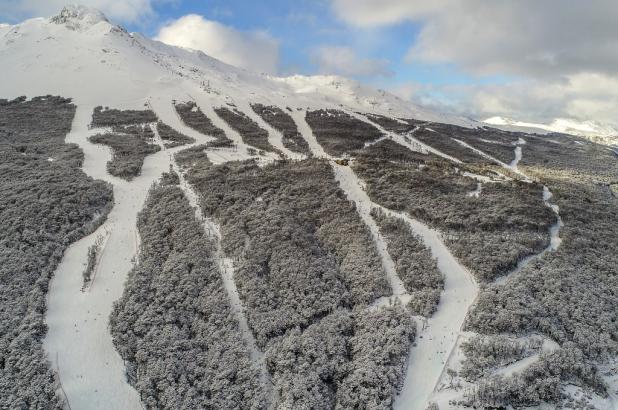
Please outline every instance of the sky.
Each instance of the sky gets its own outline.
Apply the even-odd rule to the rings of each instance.
[[[577,121],[591,120],[618,128],[618,0],[293,0],[81,0],[82,4],[98,8],[112,21],[166,43],[198,49],[225,62],[245,68],[275,75],[313,74],[335,74],[353,78],[432,108],[480,119],[498,116],[539,123],[550,123],[558,119]],[[57,14],[67,0],[0,0],[0,22],[15,23],[30,17]]]

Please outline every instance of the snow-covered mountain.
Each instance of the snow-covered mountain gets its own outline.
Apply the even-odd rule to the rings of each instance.
[[[0,69],[4,75],[0,91],[5,98],[27,95],[55,94],[70,97],[77,102],[95,102],[119,106],[136,105],[156,95],[171,98],[186,99],[188,94],[207,91],[213,99],[232,101],[246,99],[265,104],[273,102],[308,107],[334,107],[343,105],[353,110],[365,111],[472,126],[478,125],[470,120],[431,112],[384,91],[363,86],[354,81],[336,76],[309,76],[275,77],[254,73],[225,64],[198,51],[171,46],[150,39],[138,33],[131,33],[113,24],[99,11],[81,6],[66,6],[59,15],[49,18],[35,18],[13,26],[0,26]]]
[[[593,121],[585,121],[581,122],[570,119],[557,119],[548,124],[534,123],[526,122],[498,116],[486,119],[482,122],[507,130],[537,133],[551,132],[575,135],[583,137],[597,143],[608,145],[618,145],[618,130],[608,125],[604,125]]]
[[[0,408],[138,409],[142,408],[351,409],[577,408],[616,409],[618,401],[618,326],[613,317],[618,307],[616,275],[618,169],[617,150],[568,135],[531,135],[557,132],[613,131],[564,123],[546,126],[493,118],[484,123],[428,111],[387,93],[338,76],[271,77],[227,65],[198,51],[170,46],[116,26],[97,10],[71,5],[55,17],[32,19],[13,26],[0,25],[0,371]]]

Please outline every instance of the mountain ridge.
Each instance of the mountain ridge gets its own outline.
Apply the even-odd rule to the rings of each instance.
[[[382,114],[475,127],[483,125],[477,121],[430,111],[382,90],[376,90],[349,79],[337,76],[302,76],[278,77],[255,73],[228,65],[199,51],[167,45],[137,33],[130,33],[120,26],[112,24],[99,10],[82,6],[66,6],[59,14],[48,19],[37,18],[0,29],[0,67],[6,74],[2,90],[5,97],[17,97],[25,93],[31,95],[68,95],[78,100],[96,99],[104,102],[113,91],[122,96],[121,101],[144,99],[154,87],[174,88],[172,83],[191,92],[196,89],[218,95],[223,99],[246,98],[249,94],[256,97],[266,104],[285,99],[296,102],[298,106],[335,108],[342,105],[356,111],[368,111]],[[38,67],[38,61],[46,61],[45,67]],[[66,81],[69,73],[72,82]],[[102,70],[99,64],[108,69]]]

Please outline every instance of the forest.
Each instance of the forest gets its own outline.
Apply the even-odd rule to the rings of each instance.
[[[284,158],[268,163],[254,159],[215,164],[208,159],[213,149],[234,144],[193,102],[174,104],[184,124],[215,139],[204,146],[160,121],[152,111],[95,108],[91,126],[107,128],[90,139],[113,149],[108,173],[130,180],[139,174],[145,157],[161,149],[154,141],[154,125],[166,148],[192,144],[173,157],[183,174],[168,171],[152,187],[138,220],[140,254],[109,320],[113,342],[125,363],[127,380],[137,390],[145,408],[267,409],[271,403],[277,409],[390,409],[403,382],[410,346],[426,332],[416,328],[412,315],[430,318],[439,308],[446,281],[429,249],[406,222],[376,207],[370,211],[411,302],[376,307],[375,302],[392,294],[373,236],[336,180],[331,161],[313,158],[288,109],[252,103],[253,111],[283,135],[283,145],[310,158],[292,161]],[[618,206],[612,187],[618,184],[618,162],[614,151],[574,136],[511,133],[487,127],[475,129],[367,114],[361,114],[388,131],[412,137],[464,161],[458,164],[436,155],[411,151],[388,138],[370,124],[339,110],[307,111],[306,120],[328,155],[346,157],[374,204],[405,213],[439,231],[450,251],[476,276],[480,291],[464,322],[463,361],[445,373],[462,385],[457,404],[478,409],[535,406],[586,408],[587,404],[567,397],[565,386],[574,386],[605,397],[608,392],[600,369],[618,356],[618,280]],[[69,244],[94,231],[105,219],[113,204],[112,186],[89,178],[81,170],[83,154],[77,145],[65,143],[76,108],[67,98],[47,96],[0,101],[0,274],[0,408],[62,408],[57,378],[41,345],[46,332],[45,299],[50,279]],[[278,152],[268,141],[268,132],[231,105],[214,111],[256,149]],[[254,359],[243,320],[239,320],[223,280],[220,257],[233,261],[233,278],[249,328],[263,361]],[[549,231],[558,218],[543,200],[544,185],[550,189],[564,225],[559,232],[562,243],[558,250],[541,253],[549,245]],[[512,162],[516,145],[523,151],[518,169],[531,178],[526,181],[455,141],[462,141],[506,163]],[[221,239],[209,235],[188,201],[186,180],[198,195],[201,212],[220,227]],[[95,266],[100,242],[95,240],[79,273],[86,283]],[[525,358],[534,360],[514,373],[499,371]],[[528,265],[515,269],[525,257],[539,254]]]
[[[179,132],[161,121],[157,121],[157,131],[164,144],[165,148],[172,148],[195,142],[193,138],[187,136]]]
[[[323,148],[326,153],[333,156],[342,156],[356,150],[363,148],[365,144],[374,141],[384,136],[377,128],[350,115],[342,111],[336,110],[323,110],[309,111],[306,114],[306,120],[313,132],[317,140]]]
[[[224,131],[214,125],[210,119],[202,112],[195,102],[190,101],[182,103],[175,102],[175,109],[182,120],[186,125],[207,136],[215,138],[215,140],[206,145],[210,147],[230,147],[233,145],[233,141],[227,137]]]
[[[374,208],[371,213],[387,243],[387,249],[394,262],[398,277],[402,280],[407,291],[412,296],[407,306],[409,312],[413,315],[423,316],[429,318],[436,311],[444,285],[444,279],[442,274],[438,269],[436,260],[432,256],[430,251],[424,244],[421,238],[415,235],[405,221],[399,218],[389,216],[377,208]]]
[[[119,177],[129,181],[140,175],[144,159],[148,156],[161,150],[160,146],[154,142],[154,133],[148,124],[132,124],[129,126],[114,126],[112,133],[107,133],[97,134],[89,137],[90,142],[109,146],[112,151],[112,158],[107,164],[107,170],[111,175]],[[118,111],[121,113],[125,111]]]
[[[528,334],[534,332],[544,335],[561,344],[559,351],[544,355],[541,362],[518,377],[506,380],[487,379],[469,399],[473,403],[505,402],[508,398],[513,404],[552,399],[555,403],[561,397],[557,388],[547,393],[548,397],[539,394],[548,383],[572,383],[586,387],[603,395],[606,389],[599,380],[596,365],[605,363],[618,355],[618,326],[614,314],[618,305],[618,284],[616,280],[618,257],[611,249],[618,247],[618,229],[615,222],[618,216],[617,200],[603,189],[603,184],[615,179],[618,175],[618,163],[612,153],[597,144],[578,144],[577,139],[562,137],[558,142],[529,137],[523,152],[522,169],[550,186],[565,226],[561,229],[562,245],[557,251],[546,254],[500,286],[489,286],[483,289],[467,320],[466,329],[489,335],[496,334]]]
[[[433,138],[442,141],[442,146],[446,145],[450,146],[449,150],[456,149],[458,145],[451,142],[453,138],[465,142],[478,149],[507,164],[511,163],[514,158],[514,148],[520,137],[524,136],[527,134],[504,131],[488,127],[481,129],[466,128],[448,124],[430,123],[431,132],[425,128],[420,131],[419,135],[414,135],[431,146]],[[469,152],[476,156],[474,160],[470,154],[465,155],[465,162],[483,162],[488,161],[469,150]],[[461,156],[453,155],[462,160]]]
[[[214,109],[215,113],[225,121],[233,129],[239,133],[244,143],[259,150],[271,152],[281,155],[283,154],[276,148],[272,146],[268,140],[268,132],[262,128],[245,114],[232,107],[221,106]]]
[[[425,123],[424,122],[411,119],[397,119],[376,114],[368,113],[358,113],[365,116],[371,121],[379,125],[386,130],[392,132],[399,134],[404,134],[408,133],[412,131],[418,126]]]
[[[307,143],[300,133],[292,117],[280,108],[275,106],[265,106],[264,104],[251,104],[252,110],[271,126],[282,133],[283,137],[282,141],[284,146],[292,151],[308,156],[311,156],[311,152]],[[291,111],[288,107],[287,109]]]
[[[476,171],[477,168],[466,169],[464,165],[455,165],[437,156],[412,152],[389,140],[384,140],[356,153],[353,168],[360,178],[367,182],[367,192],[376,203],[396,211],[402,211],[442,231],[446,241],[456,256],[470,268],[479,280],[487,282],[509,272],[526,256],[540,252],[549,242],[549,228],[555,221],[555,215],[542,201],[542,185],[534,183],[527,183],[515,180],[498,183],[488,183],[484,185],[482,194],[478,198],[467,195],[476,188],[476,180],[463,175],[463,171]]]
[[[265,352],[268,367],[281,408],[348,408],[371,402],[374,408],[390,408],[395,393],[402,382],[409,344],[414,337],[414,324],[400,305],[370,313],[366,308],[375,300],[390,293],[377,251],[353,204],[348,201],[335,180],[330,165],[324,160],[311,159],[302,161],[279,161],[261,168],[252,160],[219,165],[201,164],[187,173],[187,179],[201,195],[202,208],[206,216],[214,218],[221,226],[223,251],[235,262],[235,281],[245,306],[249,324],[260,349]],[[375,344],[375,329],[380,329],[381,343]]]
[[[112,128],[121,126],[156,122],[157,118],[155,114],[152,110],[120,110],[107,107],[97,106],[94,110],[92,118],[92,128],[112,127]]]
[[[44,96],[28,100],[24,97],[9,101],[0,99],[0,227],[0,369],[0,408],[22,409],[29,408],[63,408],[56,394],[57,380],[41,345],[47,329],[44,319],[46,307],[46,294],[50,280],[66,249],[71,243],[95,230],[104,220],[113,204],[112,187],[101,181],[94,181],[82,172],[83,153],[75,144],[64,144],[65,136],[70,130],[75,110],[71,100],[62,97]]]
[[[110,320],[112,336],[118,351],[126,362],[128,380],[139,392],[143,405],[150,409],[204,408],[227,409],[264,409],[263,389],[259,382],[259,371],[252,364],[231,310],[214,255],[215,246],[207,236],[180,188],[174,184],[178,179],[170,174],[162,179],[173,185],[160,184],[151,189],[145,206],[138,218],[138,227],[142,240],[140,248],[140,262],[129,274],[124,294],[114,307]]]

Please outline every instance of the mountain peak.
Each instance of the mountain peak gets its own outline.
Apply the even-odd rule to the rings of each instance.
[[[74,30],[79,29],[86,29],[98,23],[103,22],[109,23],[109,21],[103,13],[96,9],[81,5],[66,5],[59,14],[51,18],[51,23],[61,24],[65,25],[69,28]]]

